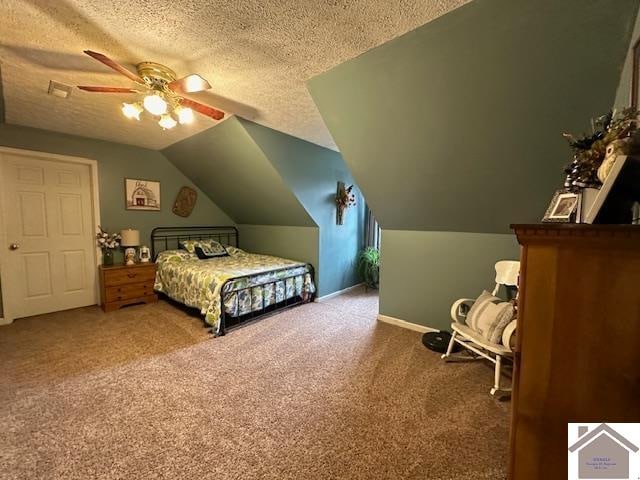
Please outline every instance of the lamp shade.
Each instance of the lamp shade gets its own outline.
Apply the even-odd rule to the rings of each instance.
[[[124,247],[132,247],[140,245],[140,235],[138,230],[127,229],[120,231],[121,239],[121,245]]]

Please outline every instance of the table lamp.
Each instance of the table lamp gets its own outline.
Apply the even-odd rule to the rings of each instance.
[[[121,238],[121,245],[128,248],[125,249],[125,261],[126,265],[134,265],[136,256],[136,251],[135,247],[140,246],[140,235],[138,230],[129,229],[125,229],[120,232]]]

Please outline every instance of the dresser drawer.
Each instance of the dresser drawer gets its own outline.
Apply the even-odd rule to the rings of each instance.
[[[118,286],[106,287],[105,292],[105,302],[112,302],[125,300],[142,297],[154,294],[153,285],[154,287],[154,281],[145,281],[145,282],[129,284]]]
[[[153,283],[155,279],[155,266],[152,265],[148,268],[133,268],[110,270],[104,271],[104,281],[106,287],[136,283],[147,282]]]

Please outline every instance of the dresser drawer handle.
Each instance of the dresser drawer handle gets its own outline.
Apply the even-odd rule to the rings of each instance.
[[[128,278],[135,278],[136,274],[134,273],[129,273],[127,274]]]

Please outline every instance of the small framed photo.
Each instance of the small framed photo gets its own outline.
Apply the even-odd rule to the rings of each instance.
[[[580,221],[580,214],[581,194],[577,193],[567,192],[563,190],[556,191],[550,204],[542,220],[544,222],[571,223]]]
[[[160,182],[147,180],[125,178],[125,201],[126,209],[133,210],[160,211]]]

